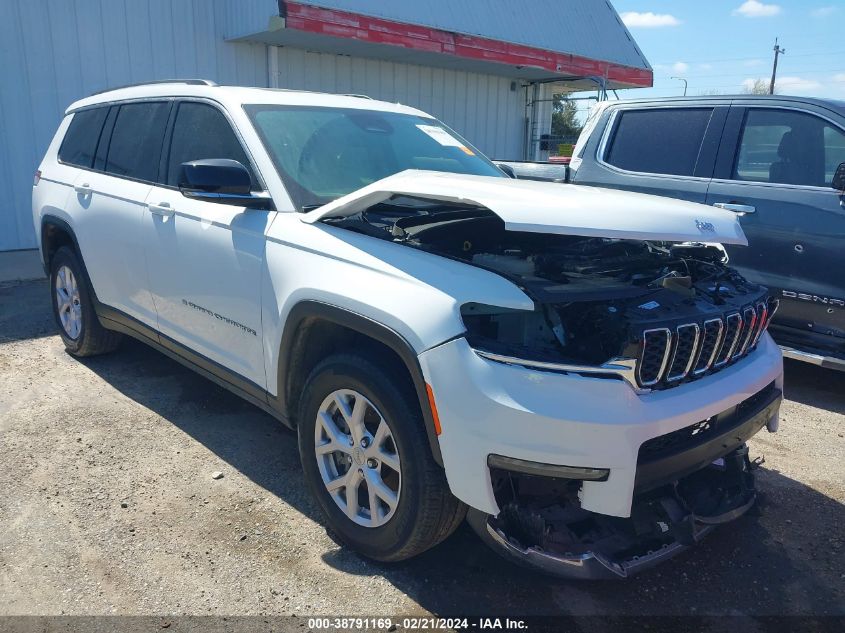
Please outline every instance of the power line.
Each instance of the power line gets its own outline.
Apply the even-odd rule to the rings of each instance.
[[[745,69],[727,73],[681,73],[688,78],[719,78],[753,74],[760,69]],[[789,68],[787,72],[791,73],[804,75],[815,74],[835,74],[845,72],[845,67],[825,69],[801,69]],[[662,73],[658,73],[662,76],[669,76]],[[678,71],[670,71],[675,73]]]
[[[710,58],[694,60],[685,59],[681,60],[676,59],[671,61],[654,62],[652,66],[663,65],[670,65],[680,61],[684,63],[710,63],[734,61],[763,60],[759,55],[749,57],[729,58]],[[808,53],[791,54],[790,58],[801,57],[824,56],[829,56],[845,54],[845,49],[838,51],[831,51]]]

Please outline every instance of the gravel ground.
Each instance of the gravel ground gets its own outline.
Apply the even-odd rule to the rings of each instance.
[[[564,583],[513,567],[485,548],[466,525],[444,544],[414,560],[392,566],[371,563],[336,545],[322,528],[316,506],[307,496],[298,464],[295,436],[267,415],[160,354],[130,339],[113,355],[78,361],[65,353],[50,316],[46,282],[0,285],[0,614],[213,614],[217,615],[278,614],[620,614],[845,615],[845,375],[788,361],[786,396],[778,435],[759,434],[752,442],[752,454],[767,458],[759,472],[760,510],[716,531],[703,543],[661,567],[624,582]]]

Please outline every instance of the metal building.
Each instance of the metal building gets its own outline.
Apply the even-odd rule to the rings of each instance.
[[[68,105],[78,98],[111,87],[156,79],[198,77],[221,83],[360,94],[419,107],[445,121],[489,156],[504,159],[536,159],[541,157],[539,137],[551,127],[551,98],[554,92],[651,86],[652,70],[608,0],[390,0],[63,0],[4,0],[0,31],[0,169],[0,251],[36,247],[30,212],[30,190],[33,173]]]

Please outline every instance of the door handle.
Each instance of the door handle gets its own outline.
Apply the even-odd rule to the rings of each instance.
[[[147,205],[149,210],[153,214],[158,215],[164,217],[168,217],[173,215],[175,211],[168,202],[163,202],[155,205],[151,203]]]
[[[87,195],[91,193],[92,191],[88,182],[79,185],[74,185],[74,189],[78,194]]]
[[[754,206],[742,204],[732,203],[715,203],[713,206],[734,212],[741,216],[747,214],[755,213],[756,209]]]

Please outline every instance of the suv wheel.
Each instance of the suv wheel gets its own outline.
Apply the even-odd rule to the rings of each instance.
[[[415,556],[445,539],[461,523],[466,509],[449,491],[444,472],[432,459],[417,401],[411,388],[395,381],[396,372],[389,372],[375,359],[349,355],[338,355],[324,359],[312,372],[306,382],[301,402],[298,429],[299,449],[307,485],[324,512],[328,525],[340,540],[370,558],[385,561],[403,560]]]
[[[89,287],[81,265],[74,251],[66,247],[62,247],[56,252],[51,261],[51,283],[53,312],[65,347],[68,352],[79,357],[95,355],[111,351],[116,348],[122,338],[120,334],[103,328],[94,310]]]

